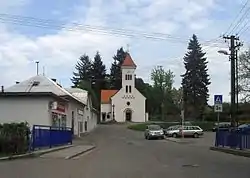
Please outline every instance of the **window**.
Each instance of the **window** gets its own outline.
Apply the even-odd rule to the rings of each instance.
[[[131,86],[129,86],[129,93],[131,93]]]
[[[126,74],[125,76],[125,80],[132,80],[132,75],[130,74]]]
[[[130,104],[129,100],[126,104],[129,106]]]
[[[79,123],[79,132],[82,133],[83,131],[83,122],[81,121],[77,122]]]
[[[126,84],[126,93],[128,93],[128,86]]]

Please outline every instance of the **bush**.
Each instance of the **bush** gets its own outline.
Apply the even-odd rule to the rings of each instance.
[[[9,155],[17,154],[21,154],[27,152],[29,147],[29,140],[30,130],[27,123],[11,123],[9,124],[0,124],[0,154]]]

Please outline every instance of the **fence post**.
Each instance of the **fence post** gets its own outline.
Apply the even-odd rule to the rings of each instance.
[[[35,134],[35,125],[33,125],[32,130],[32,136],[31,136],[32,138],[31,142],[32,140],[32,149],[34,152],[35,148],[35,137],[36,139]]]
[[[49,147],[51,148],[52,147],[51,140],[51,125],[49,128]]]

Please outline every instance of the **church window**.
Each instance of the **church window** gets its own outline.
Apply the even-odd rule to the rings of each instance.
[[[126,84],[126,93],[128,93],[128,86]]]
[[[131,84],[129,87],[129,93],[131,93]]]
[[[126,104],[127,104],[128,107],[130,104],[129,100]]]

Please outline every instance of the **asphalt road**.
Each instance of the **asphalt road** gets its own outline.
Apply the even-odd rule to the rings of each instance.
[[[96,131],[85,137],[83,141],[77,141],[78,144],[85,143],[95,143],[97,148],[93,151],[75,159],[69,160],[50,158],[37,158],[0,162],[0,177],[3,178],[88,178],[161,178],[165,177],[178,178],[233,178],[237,177],[244,178],[249,178],[250,174],[250,159],[218,152],[210,151],[206,145],[200,146],[197,144],[182,144],[171,142],[164,140],[144,140],[143,133],[127,130],[124,126],[112,125],[101,125]]]

